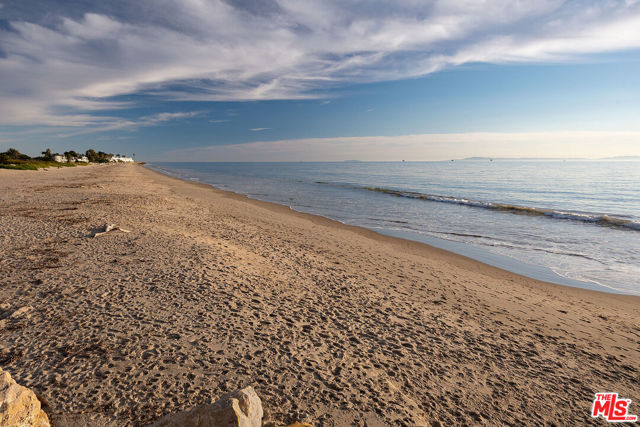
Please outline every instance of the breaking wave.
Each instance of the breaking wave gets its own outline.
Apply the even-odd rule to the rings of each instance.
[[[538,216],[542,216],[556,219],[567,220],[589,223],[602,226],[614,227],[633,230],[640,231],[640,221],[635,221],[630,219],[604,214],[598,214],[562,211],[550,209],[531,207],[500,203],[479,201],[470,199],[447,196],[425,194],[417,192],[396,190],[379,187],[364,187],[365,190],[396,196],[435,202],[448,203],[521,215]]]

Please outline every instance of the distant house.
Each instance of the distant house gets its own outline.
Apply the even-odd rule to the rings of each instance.
[[[135,162],[133,158],[120,156],[121,157],[115,156],[110,159],[110,162],[116,162],[131,163]]]
[[[52,156],[53,160],[54,161],[59,163],[76,162],[80,162],[89,163],[89,159],[86,155],[82,155],[77,157],[72,157],[68,160],[66,156],[58,154],[56,154]]]

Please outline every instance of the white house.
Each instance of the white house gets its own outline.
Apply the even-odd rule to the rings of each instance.
[[[65,163],[69,162],[69,161],[66,156],[58,154],[53,155],[53,161],[60,163]],[[89,163],[89,161],[88,157],[84,155],[80,155],[80,156],[73,158],[71,158],[71,162],[82,162]]]
[[[114,162],[133,163],[134,161],[134,159],[129,157],[124,157],[120,156],[120,157],[115,156],[110,159],[110,162]]]

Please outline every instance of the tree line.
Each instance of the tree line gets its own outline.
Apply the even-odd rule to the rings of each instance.
[[[62,155],[58,153],[54,153],[48,148],[40,154],[41,156],[33,158],[25,154],[21,153],[15,148],[9,148],[6,152],[0,153],[0,164],[19,163],[23,163],[31,161],[36,161],[53,162],[56,156],[63,156],[68,162],[72,162],[84,155],[87,157],[88,162],[95,163],[107,163],[114,155],[111,153],[106,153],[102,151],[96,151],[93,149],[86,150],[85,154],[81,154],[74,151],[65,151]]]
[[[84,154],[87,158],[89,162],[94,163],[105,163],[109,162],[114,155],[111,153],[106,153],[102,151],[97,152],[93,149],[88,149]],[[70,151],[66,151],[62,154],[69,162],[82,156],[82,155],[72,150]],[[43,160],[52,161],[56,155],[60,155],[57,153],[52,153],[49,148],[41,153]]]

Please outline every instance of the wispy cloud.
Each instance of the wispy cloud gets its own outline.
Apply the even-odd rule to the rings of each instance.
[[[161,2],[162,7],[136,9],[114,0],[107,7],[98,2],[82,11],[76,2],[73,10],[34,11],[34,19],[12,19],[8,29],[0,29],[0,125],[99,126],[103,118],[92,116],[91,111],[123,108],[122,104],[109,101],[112,96],[136,93],[176,100],[237,100],[300,99],[318,97],[324,89],[354,82],[368,82],[414,77],[471,62],[507,63],[574,60],[585,54],[640,48],[640,2],[626,0],[596,1],[541,0],[537,1],[500,0],[363,2],[355,0],[274,0],[256,3],[236,0]]]
[[[254,128],[248,129],[253,132],[257,132],[271,129],[272,128],[264,127],[256,127],[258,128]]]
[[[599,157],[626,155],[640,155],[640,147],[638,143],[640,132],[568,131],[553,132],[507,133],[479,133],[420,134],[412,135],[291,139],[274,141],[260,141],[231,145],[219,145],[178,150],[165,153],[168,158],[187,161],[197,160],[204,161],[341,161],[351,159],[374,161],[401,160],[444,160],[477,156],[488,157]]]
[[[195,117],[204,113],[201,111],[193,111],[191,112],[181,112],[173,113],[165,112],[147,116],[144,116],[134,120],[130,119],[123,119],[115,117],[102,117],[89,123],[91,124],[78,129],[67,130],[58,134],[57,137],[68,137],[101,132],[119,130],[126,130],[131,131],[143,127],[155,126],[166,122]]]
[[[136,123],[141,126],[146,126],[169,121],[180,119],[190,118],[198,116],[204,113],[201,111],[192,111],[190,112],[181,112],[171,113],[165,112],[143,117]]]

